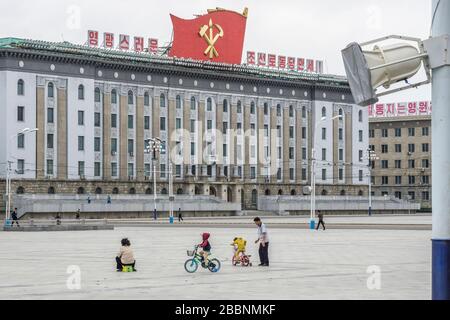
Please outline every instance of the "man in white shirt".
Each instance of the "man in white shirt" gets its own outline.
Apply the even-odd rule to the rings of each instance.
[[[258,240],[254,241],[256,245],[259,241],[260,246],[259,249],[259,253],[261,264],[258,266],[269,267],[269,258],[268,254],[269,244],[269,239],[267,230],[266,225],[262,223],[261,219],[258,217],[254,219],[255,224],[258,226]]]

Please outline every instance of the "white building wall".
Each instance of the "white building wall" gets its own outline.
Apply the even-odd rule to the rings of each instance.
[[[352,119],[353,131],[353,167],[352,171],[353,180],[353,184],[358,185],[367,185],[369,182],[369,171],[367,166],[368,162],[367,157],[367,150],[369,146],[369,129],[368,108],[353,105],[353,115]],[[361,169],[363,172],[363,182],[359,181],[359,172]],[[363,132],[363,139],[361,143],[359,140],[359,132],[361,129]],[[363,154],[363,158],[360,162],[359,155],[359,150],[362,150]],[[363,111],[362,112],[363,117],[361,123],[359,120],[359,111]]]
[[[333,156],[333,120],[331,120],[333,116],[333,102],[317,101],[315,103],[315,119],[316,123],[312,123],[315,128],[317,122],[321,123],[317,125],[317,129],[315,135],[316,157],[317,162],[316,171],[316,180],[317,184],[333,184],[333,165],[334,161]],[[326,112],[326,121],[321,121],[322,115],[322,110],[325,106]],[[324,147],[326,150],[326,161],[322,161],[322,150]],[[322,180],[322,169],[327,169],[326,180]],[[322,128],[326,128],[326,140],[322,140]]]

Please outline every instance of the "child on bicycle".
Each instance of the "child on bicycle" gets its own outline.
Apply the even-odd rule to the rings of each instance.
[[[203,233],[202,236],[202,243],[198,245],[202,250],[200,253],[202,256],[204,260],[205,261],[203,261],[205,265],[208,265],[208,257],[211,253],[211,245],[209,241],[210,235],[209,233]]]
[[[235,239],[234,237],[233,243],[230,245],[234,246],[235,252],[235,256],[234,254],[235,261],[239,261],[240,257],[240,254],[245,254],[247,241],[244,239],[240,237],[236,237]]]

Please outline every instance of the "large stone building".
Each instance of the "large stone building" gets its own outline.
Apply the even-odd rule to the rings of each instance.
[[[372,168],[373,195],[378,196],[386,195],[414,202],[420,202],[423,211],[431,209],[431,176],[431,167],[432,163],[431,154],[431,115],[426,115],[413,116],[370,118],[370,149],[374,151],[379,160],[372,162]]]
[[[226,202],[242,203],[244,209],[256,209],[258,197],[264,195],[302,195],[310,181],[311,152],[314,132],[317,127],[315,148],[317,152],[317,193],[323,195],[367,195],[368,172],[364,156],[369,144],[367,109],[355,105],[347,82],[344,77],[264,69],[247,66],[228,65],[85,47],[71,44],[5,38],[0,40],[0,109],[2,116],[0,130],[0,154],[1,176],[4,180],[8,161],[12,163],[13,193],[66,194],[153,194],[153,157],[145,151],[150,138],[158,137],[165,142],[166,152],[157,157],[157,193],[167,194],[169,163],[173,164],[175,194],[194,195],[213,195]],[[25,128],[38,128],[36,133],[16,135]],[[1,186],[3,194],[5,185],[3,180]]]

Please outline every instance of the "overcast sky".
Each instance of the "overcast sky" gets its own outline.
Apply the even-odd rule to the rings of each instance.
[[[407,35],[426,39],[429,35],[431,17],[431,0],[347,0],[343,1],[329,0],[233,0],[223,1],[201,0],[166,0],[162,1],[150,0],[41,0],[0,1],[0,37],[16,37],[40,40],[59,41],[64,40],[82,45],[86,40],[88,28],[102,32],[124,33],[132,36],[155,37],[164,43],[170,40],[172,31],[170,12],[182,18],[192,18],[194,14],[204,13],[209,8],[221,7],[242,12],[245,6],[249,8],[249,16],[244,50],[272,53],[289,56],[321,59],[325,61],[325,71],[335,74],[344,74],[340,52],[349,42],[356,41],[360,42],[391,34]],[[382,99],[385,101],[411,101],[425,99],[430,99],[430,86]]]

